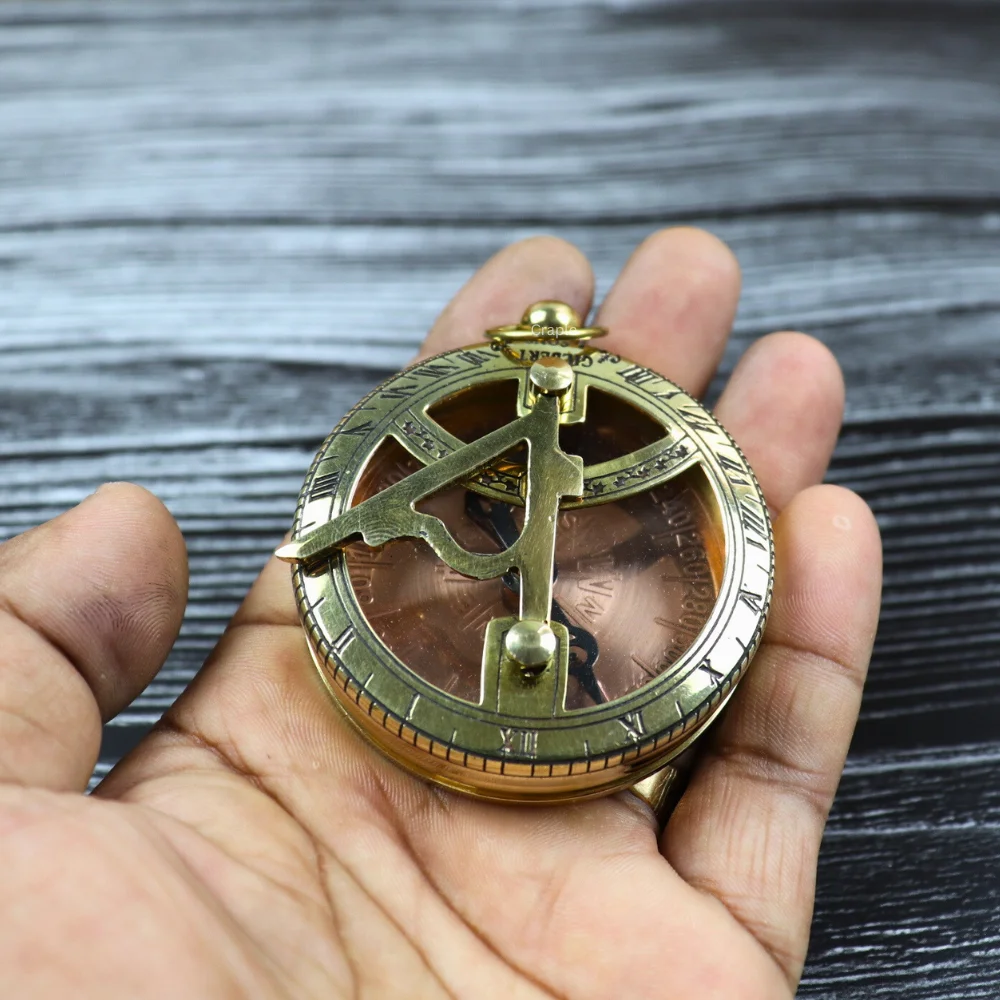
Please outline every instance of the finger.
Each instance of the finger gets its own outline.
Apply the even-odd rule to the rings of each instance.
[[[722,901],[774,956],[793,985],[798,981],[808,941],[818,851],[825,822],[839,779],[856,720],[878,616],[881,581],[881,552],[877,526],[867,506],[857,496],[839,487],[817,486],[798,495],[776,522],[775,594],[763,643],[699,764],[663,836],[662,851],[680,875],[690,883]]]
[[[123,708],[142,690],[161,666],[179,630],[187,592],[187,563],[184,542],[173,518],[156,498],[137,486],[112,483],[65,514],[0,546],[0,781],[58,789],[83,789],[98,757],[102,723]]]
[[[553,236],[537,236],[509,245],[497,253],[472,276],[441,314],[428,335],[418,357],[422,358],[481,340],[487,328],[517,322],[527,307],[535,302],[552,299],[568,303],[583,317],[589,312],[593,294],[593,274],[587,258],[572,244]]]
[[[688,227],[661,230],[647,238],[633,253],[598,312],[596,322],[610,330],[600,345],[660,372],[694,395],[702,395],[717,367],[731,329],[740,292],[740,269],[734,255],[721,240],[704,231]]]
[[[738,363],[716,407],[716,415],[740,445],[756,473],[772,511],[781,511],[800,490],[822,480],[837,440],[844,409],[844,384],[840,367],[829,349],[817,340],[800,333],[783,332],[764,337],[751,346]]]

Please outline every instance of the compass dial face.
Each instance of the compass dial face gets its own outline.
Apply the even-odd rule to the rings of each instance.
[[[626,697],[672,667],[705,627],[716,600],[722,568],[723,541],[701,473],[696,470],[644,493],[605,504],[563,511],[558,515],[552,614],[570,629],[569,676],[563,705],[567,711],[584,709]],[[477,581],[452,570],[421,540],[404,539],[376,550],[356,542],[345,549],[347,569],[356,600],[372,629],[390,651],[418,675],[448,695],[478,704],[482,698],[482,653],[489,621],[518,614],[518,581],[510,576]],[[460,484],[435,495],[422,508],[443,520],[459,543],[471,551],[503,551],[505,540],[517,537],[524,509],[484,497]],[[377,490],[393,483],[401,465],[420,466],[407,455],[387,468],[372,468],[371,483]]]
[[[502,435],[531,412],[529,366],[542,355],[568,359],[575,376],[572,394],[562,403],[557,449],[583,462],[582,488],[553,507],[554,547],[549,620],[559,639],[559,653],[547,671],[553,678],[525,695],[505,673],[498,639],[519,615],[523,575],[513,566],[480,578],[454,567],[416,527],[375,545],[359,528],[322,559],[295,569],[296,593],[317,666],[331,694],[354,721],[390,755],[427,777],[480,796],[555,800],[601,793],[637,780],[681,750],[722,707],[756,649],[769,605],[773,558],[769,520],[759,488],[739,450],[710,414],[682,390],[649,370],[606,352],[562,345],[524,344],[501,351],[482,346],[451,352],[414,366],[380,386],[348,414],[318,454],[301,494],[294,535],[302,539],[376,497],[391,502],[393,487],[446,460],[456,469],[471,446]],[[498,568],[528,532],[526,517],[541,518],[525,500],[531,441],[521,441],[424,493],[411,509],[442,524],[459,548]]]

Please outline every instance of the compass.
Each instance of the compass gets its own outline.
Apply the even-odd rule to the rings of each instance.
[[[768,610],[773,576],[773,543],[767,506],[751,469],[730,435],[698,401],[658,373],[599,347],[603,328],[589,327],[564,303],[544,302],[530,306],[519,323],[487,331],[487,341],[421,361],[383,382],[348,413],[323,444],[305,478],[290,540],[276,553],[291,564],[299,611],[316,668],[333,700],[362,732],[396,762],[424,777],[471,795],[500,800],[552,802],[597,796],[632,785],[657,805],[677,776],[676,760],[719,714],[757,650]]]

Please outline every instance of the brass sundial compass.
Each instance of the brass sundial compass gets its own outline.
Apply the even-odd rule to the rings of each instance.
[[[291,540],[277,554],[293,564],[297,600],[316,666],[332,697],[359,728],[393,759],[422,776],[476,796],[521,801],[557,801],[604,794],[661,773],[644,784],[646,792],[666,789],[673,772],[665,766],[692,743],[724,706],[758,646],[770,599],[774,556],[768,511],[754,475],[731,437],[702,405],[665,377],[594,345],[600,328],[581,328],[578,316],[565,304],[548,302],[529,307],[520,324],[488,331],[489,342],[423,360],[384,382],[348,413],[319,450],[301,492]]]

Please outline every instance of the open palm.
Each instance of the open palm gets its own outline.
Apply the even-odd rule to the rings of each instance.
[[[662,835],[647,807],[629,793],[576,805],[542,808],[490,805],[432,787],[389,764],[346,724],[316,679],[295,609],[288,566],[270,561],[196,681],[154,730],[90,798],[80,794],[96,759],[102,721],[129,703],[156,672],[176,637],[186,596],[187,564],[181,533],[160,503],[136,486],[110,485],[59,518],[0,546],[0,995],[5,997],[334,998],[675,998],[772,1000],[793,995],[805,956],[820,838],[854,725],[877,616],[880,586],[879,535],[866,505],[846,490],[820,485],[839,426],[844,393],[837,364],[823,346],[800,334],[775,334],[756,343],[740,362],[716,409],[757,472],[776,519],[776,589],[764,643],[726,715],[710,736],[688,789]],[[739,295],[739,270],[729,250],[705,232],[672,229],[652,236],[635,252],[602,307],[597,321],[612,328],[607,345],[699,394],[717,366]],[[488,326],[514,321],[531,301],[562,298],[585,315],[593,292],[590,268],[578,251],[557,239],[537,238],[508,247],[476,274],[439,319],[424,349],[429,354],[472,341]]]

